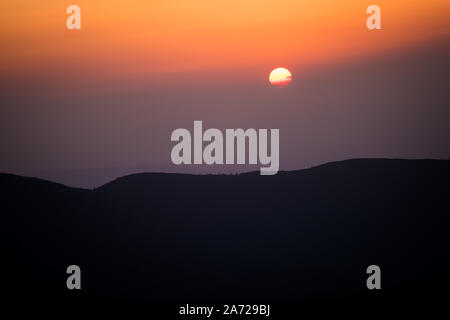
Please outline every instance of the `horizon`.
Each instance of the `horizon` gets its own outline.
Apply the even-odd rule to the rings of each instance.
[[[98,189],[113,182],[130,176],[151,174],[164,175],[196,176],[238,176],[250,174],[259,175],[259,170],[253,170],[251,171],[225,172],[209,173],[207,172],[199,173],[168,171],[131,171],[125,174],[107,178],[103,177],[101,181],[93,185],[70,185],[61,181],[57,181],[37,176],[28,176],[5,172],[0,172],[0,175],[9,175],[24,178],[36,179],[38,180],[56,184],[73,189],[92,190]],[[450,158],[440,158],[442,159],[431,158],[354,158],[326,162],[303,168],[288,170],[280,169],[277,174],[288,174],[318,168],[329,165],[334,165],[357,161],[407,161],[416,161],[420,162],[431,161],[450,161]],[[98,170],[105,170],[103,168]]]

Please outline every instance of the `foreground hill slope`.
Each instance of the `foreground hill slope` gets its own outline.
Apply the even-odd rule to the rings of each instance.
[[[3,286],[12,296],[38,293],[42,296],[60,297],[76,294],[89,297],[176,299],[307,299],[365,297],[371,293],[366,288],[366,267],[372,264],[380,265],[382,272],[382,295],[386,297],[424,296],[443,293],[448,289],[447,273],[449,269],[450,160],[435,160],[356,159],[331,163],[305,170],[281,172],[274,176],[261,176],[257,173],[234,175],[195,175],[148,173],[125,176],[94,190],[75,189],[40,180],[4,174],[0,175],[0,191],[2,195],[2,244],[5,248],[2,259],[7,278]],[[82,270],[83,289],[76,293],[66,290],[66,267],[72,264],[78,264]]]

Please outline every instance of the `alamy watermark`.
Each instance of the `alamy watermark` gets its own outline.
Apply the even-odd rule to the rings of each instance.
[[[66,273],[70,275],[67,279],[66,281],[66,285],[69,290],[74,290],[72,289],[80,290],[81,288],[81,270],[79,266],[77,265],[71,265],[67,267]]]
[[[181,128],[174,130],[171,135],[171,141],[175,141],[179,142],[173,148],[171,154],[171,159],[173,163],[177,165],[186,164],[197,164],[199,165],[204,163],[208,165],[217,164],[221,165],[226,164],[235,164],[235,148],[237,151],[236,158],[236,164],[246,164],[246,155],[247,145],[246,141],[248,141],[248,164],[255,164],[259,163],[266,166],[260,168],[261,175],[273,175],[277,173],[279,169],[279,129],[270,129],[270,142],[268,142],[268,130],[263,128],[258,130],[251,128],[246,130],[240,129],[225,129],[225,157],[224,154],[224,135],[221,130],[213,128],[207,129],[203,134],[203,125],[202,121],[194,121],[194,128],[193,139],[189,130]],[[204,149],[203,148],[203,142],[209,142]],[[192,157],[192,143],[193,145],[193,160]],[[270,155],[269,152],[268,143],[270,147]]]
[[[76,29],[81,29],[81,10],[79,6],[77,5],[71,5],[67,7],[66,12],[66,13],[71,15],[66,19],[66,25],[67,29],[71,30]]]
[[[366,23],[367,27],[369,30],[373,30],[377,29],[377,30],[381,29],[381,10],[379,6],[375,5],[369,5],[371,6],[367,7],[366,12],[368,14],[372,14],[367,18]]]

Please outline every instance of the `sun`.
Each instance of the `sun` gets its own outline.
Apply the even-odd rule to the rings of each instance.
[[[292,80],[292,76],[291,72],[287,69],[283,67],[279,67],[271,71],[269,76],[269,80],[272,85],[278,87],[284,87],[288,85],[291,81]]]

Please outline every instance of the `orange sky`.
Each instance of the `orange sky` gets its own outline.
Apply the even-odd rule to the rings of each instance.
[[[275,1],[255,0],[176,0],[160,1],[138,0],[117,1],[105,0],[88,1],[84,0],[65,1],[49,0],[17,0],[0,2],[1,25],[0,34],[1,50],[0,54],[1,70],[11,72],[31,72],[61,67],[66,68],[93,70],[98,74],[112,74],[120,77],[135,76],[150,77],[161,74],[209,70],[244,70],[249,68],[266,70],[279,65],[295,68],[306,68],[323,63],[332,63],[358,56],[410,45],[428,38],[437,37],[449,34],[450,4],[449,0],[400,0],[364,1],[352,0],[295,1],[279,0]],[[66,7],[71,4],[80,5],[82,12],[82,30],[70,31],[65,28]],[[365,10],[371,3],[381,6],[382,31],[368,31],[365,25],[366,15]],[[245,71],[237,75],[242,78],[252,78]]]

